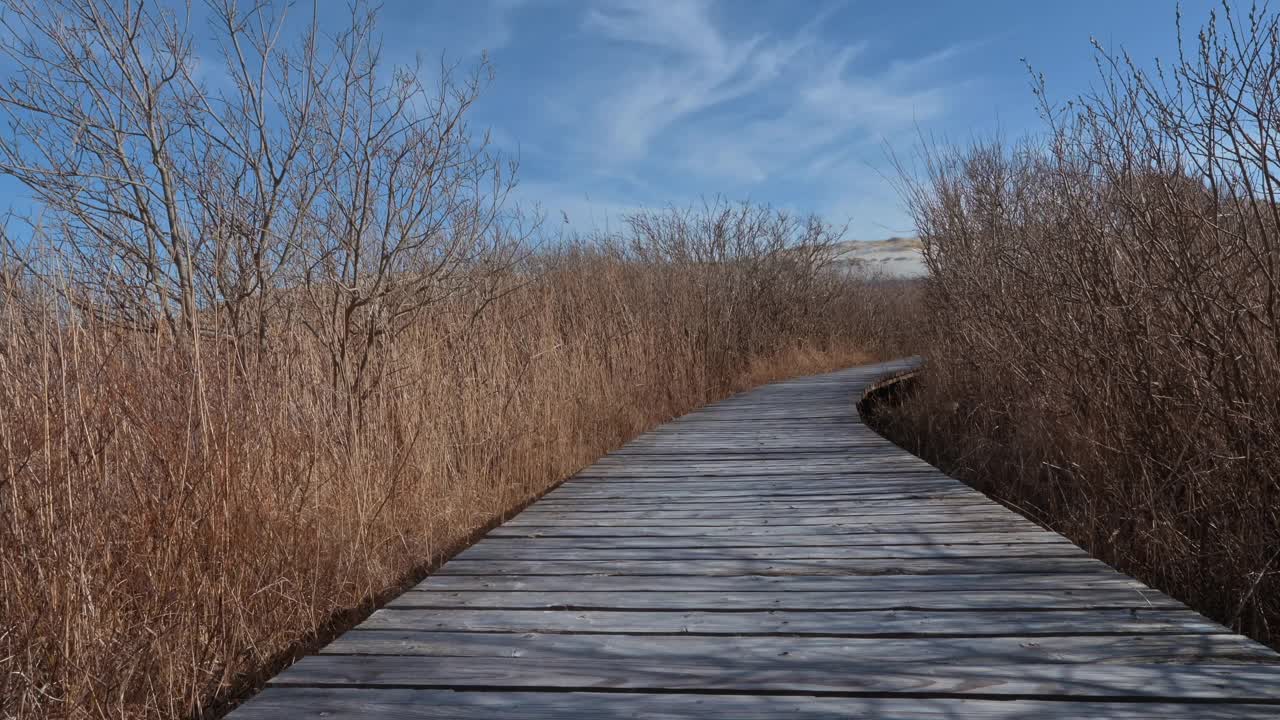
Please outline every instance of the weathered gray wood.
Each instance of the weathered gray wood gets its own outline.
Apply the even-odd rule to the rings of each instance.
[[[1075,547],[1066,538],[1047,533],[1013,530],[1006,533],[965,533],[961,532],[941,533],[821,533],[732,536],[665,537],[661,536],[611,537],[604,538],[540,536],[535,533],[527,533],[520,536],[491,536],[485,538],[485,545],[491,548],[522,547],[533,540],[532,547],[547,548],[580,548],[584,550],[605,550],[609,548],[754,547],[787,547],[880,546],[884,544],[992,544],[1020,543]]]
[[[759,523],[733,526],[714,526],[689,524],[656,526],[632,525],[520,525],[509,524],[496,528],[489,535],[493,537],[523,537],[544,536],[567,537],[603,537],[694,538],[776,536],[877,536],[914,535],[920,537],[928,537],[941,533],[1022,533],[1040,529],[1034,523],[1026,522],[943,520],[932,522],[923,519],[913,518],[900,521],[854,523],[821,525],[817,524],[785,525]]]
[[[554,492],[625,492],[628,496],[659,492],[674,487],[691,492],[751,493],[773,491],[799,492],[813,490],[869,495],[910,491],[928,492],[949,490],[974,492],[971,488],[959,484],[935,470],[907,475],[849,471],[814,473],[798,473],[794,470],[770,474],[753,474],[739,471],[726,473],[723,477],[676,472],[661,475],[598,477],[577,477]]]
[[[526,659],[613,660],[624,659],[647,660],[655,664],[672,661],[704,663],[712,667],[724,666],[726,657],[803,664],[810,662],[979,664],[989,666],[1014,665],[1023,663],[1114,664],[1174,663],[1253,664],[1270,661],[1274,652],[1257,643],[1232,634],[1203,634],[985,637],[851,638],[768,636],[733,636],[593,634],[469,633],[422,631],[369,631],[357,629],[345,634],[320,651],[325,654],[519,658]]]
[[[662,504],[658,503],[627,507],[613,501],[596,507],[583,507],[579,504],[569,505],[550,505],[527,515],[539,519],[558,517],[589,520],[593,516],[611,515],[617,518],[643,519],[715,517],[730,518],[772,517],[779,520],[789,517],[824,517],[824,502],[776,502],[762,501],[753,505],[745,503],[722,506],[717,503],[701,503],[693,502]],[[932,522],[938,521],[1024,519],[1005,507],[988,502],[981,504],[970,498],[957,498],[953,500],[932,500],[921,497],[919,510],[914,514],[899,505],[839,501],[834,499],[826,503],[826,516],[836,523],[858,518],[874,521],[917,519]],[[517,517],[524,517],[527,513],[523,512]]]
[[[683,478],[674,478],[661,482],[639,482],[627,479],[603,481],[592,483],[575,481],[564,485],[546,497],[551,500],[567,496],[590,498],[595,497],[643,501],[666,499],[674,501],[719,498],[742,501],[758,497],[801,497],[815,495],[841,495],[850,499],[871,498],[895,498],[902,499],[937,495],[972,496],[976,491],[949,480],[950,485],[937,481],[906,483],[882,483],[874,486],[860,487],[862,481],[856,476],[843,476],[838,478],[812,480],[799,483],[794,480],[770,481],[709,482]]]
[[[607,480],[626,478],[635,481],[666,482],[673,478],[704,479],[708,482],[718,478],[722,482],[731,482],[744,478],[782,476],[800,479],[809,474],[834,477],[854,475],[873,472],[897,475],[907,470],[918,470],[925,479],[937,472],[932,466],[874,459],[855,461],[836,460],[822,461],[780,461],[684,462],[636,464],[623,465],[615,468],[596,468],[589,477]]]
[[[908,482],[900,481],[863,485],[864,478],[859,476],[845,476],[838,478],[820,478],[807,482],[760,480],[735,483],[709,482],[676,478],[663,482],[639,482],[626,479],[595,482],[574,482],[563,485],[545,496],[543,500],[557,500],[568,496],[594,499],[609,498],[620,501],[651,501],[664,498],[674,502],[716,498],[738,502],[779,497],[837,496],[851,500],[864,499],[901,500],[904,492],[923,497],[963,497],[986,498],[981,493],[944,478]],[[680,490],[672,495],[670,490]]]
[[[623,489],[598,490],[564,487],[542,498],[538,504],[551,506],[592,505],[607,507],[614,505],[638,508],[654,505],[668,506],[729,504],[734,505],[762,502],[814,502],[831,501],[844,502],[886,500],[900,502],[904,499],[923,500],[962,497],[975,497],[974,491],[966,489],[941,489],[905,494],[900,490],[860,493],[842,488],[825,489],[813,488],[794,490],[738,488],[732,491],[700,490],[678,486],[662,488],[645,493]]]
[[[511,527],[555,526],[578,527],[736,527],[746,524],[778,526],[870,527],[968,523],[975,524],[981,523],[994,524],[1003,522],[1006,515],[993,509],[971,514],[957,511],[938,512],[924,516],[908,513],[873,515],[850,513],[833,516],[786,514],[774,516],[729,516],[704,513],[702,517],[685,517],[656,515],[652,517],[612,517],[601,513],[569,517],[545,515],[529,516],[520,515],[506,524]],[[1031,524],[1012,515],[1005,524],[1027,526]]]
[[[861,389],[897,363],[776,384],[705,408],[644,434],[586,469],[313,656],[284,671],[268,690],[233,713],[232,720],[284,717],[395,718],[761,718],[1259,718],[1280,716],[1280,656],[1099,562],[1069,542],[894,447],[858,422],[852,404]]]
[[[733,468],[720,473],[707,471],[696,473],[676,469],[661,473],[655,471],[626,473],[620,472],[609,475],[587,475],[573,479],[583,487],[611,487],[623,484],[640,485],[653,488],[680,482],[694,483],[701,487],[739,488],[748,483],[757,483],[764,485],[797,481],[848,485],[860,479],[881,478],[885,481],[877,485],[876,489],[927,487],[938,480],[938,470],[931,468],[914,472],[914,479],[907,479],[901,470],[878,470],[874,465],[861,468],[812,472],[800,472],[793,468],[766,469],[759,467],[748,470]]]
[[[371,630],[447,630],[477,632],[583,632],[823,635],[827,636],[928,635],[990,635],[1081,634],[1222,633],[1222,627],[1190,611],[1153,609],[1149,610],[971,611],[948,612],[920,611],[812,612],[808,611],[702,612],[483,610],[461,609],[439,610],[402,610],[386,608],[374,612],[360,627]]]
[[[898,534],[875,533],[807,534],[688,536],[575,537],[541,536],[536,534],[514,535],[490,535],[478,548],[483,547],[489,552],[500,553],[507,549],[525,548],[550,549],[630,549],[729,548],[766,548],[855,546],[876,547],[886,545],[923,545],[927,546],[1028,544],[1076,547],[1063,537],[1041,531],[979,532],[964,531]]]
[[[731,593],[702,591],[652,592],[585,591],[575,589],[556,592],[498,591],[411,592],[403,594],[385,606],[396,609],[426,608],[589,609],[742,611],[747,610],[833,610],[858,611],[878,609],[952,610],[1137,608],[1186,609],[1183,604],[1154,591],[1145,592],[1135,589],[1078,591],[1074,590],[972,590],[961,594],[942,592],[851,592],[845,591],[807,592],[792,591]]]
[[[1158,593],[1133,579],[1103,567],[1088,573],[911,575],[850,576],[795,575],[787,576],[738,575],[732,576],[646,575],[639,576],[623,575],[433,575],[412,589],[420,592],[478,590],[545,592],[573,591],[650,592],[677,594],[683,592],[849,592],[964,593],[983,590],[1006,591],[1063,589],[1082,592],[1093,589],[1135,589],[1154,594]]]
[[[1070,552],[1059,557],[1015,558],[1000,557],[833,560],[825,559],[803,560],[629,560],[623,561],[575,560],[454,560],[440,569],[439,575],[492,575],[515,574],[568,575],[688,575],[695,576],[718,575],[850,575],[958,574],[1007,573],[1072,573],[1106,569],[1105,563]]]
[[[1169,664],[1110,666],[1023,663],[1016,666],[920,663],[891,665],[809,661],[792,663],[774,658],[754,661],[739,658],[729,667],[712,663],[666,661],[658,666],[642,658],[635,660],[570,660],[408,656],[404,657],[371,656],[357,663],[343,657],[321,655],[305,658],[279,676],[273,685],[347,685],[432,688],[489,687],[585,690],[602,687],[663,692],[674,690],[765,692],[886,693],[1034,697],[1190,699],[1264,702],[1280,700],[1280,666],[1258,665]]]
[[[452,562],[482,560],[581,560],[623,561],[640,560],[679,562],[689,560],[844,560],[879,559],[946,559],[976,557],[1022,558],[1033,557],[1051,558],[1072,557],[1090,557],[1082,550],[1066,543],[1026,544],[1011,543],[970,545],[868,545],[852,546],[733,548],[586,548],[561,545],[548,547],[541,540],[529,540],[519,545],[502,544],[488,545],[483,543],[468,549],[456,556]]]
[[[679,503],[661,503],[653,502],[639,506],[631,505],[624,500],[602,501],[590,505],[553,503],[545,505],[536,504],[527,509],[541,514],[602,513],[618,514],[625,513],[640,517],[655,513],[692,513],[707,512],[735,515],[755,516],[783,512],[806,513],[821,512],[826,508],[834,516],[851,513],[872,515],[901,514],[910,509],[902,506],[903,498],[900,493],[898,498],[879,498],[875,499],[820,497],[810,499],[800,498],[763,498],[731,502],[702,502],[690,497]],[[910,498],[923,512],[977,512],[984,509],[1005,510],[1000,506],[995,506],[987,499],[976,496],[934,497],[920,494]]]
[[[592,486],[570,483],[562,486],[544,499],[558,501],[571,500],[584,501],[653,503],[657,502],[692,503],[724,501],[735,502],[750,502],[757,499],[769,501],[794,498],[833,497],[846,501],[924,499],[935,497],[975,497],[975,491],[966,487],[947,487],[941,484],[885,485],[869,488],[856,488],[857,480],[848,478],[837,481],[820,481],[801,483],[725,483],[720,487],[715,484],[683,479],[673,479],[668,482],[641,485],[628,481],[611,481]]]
[[[276,720],[283,718],[326,720],[490,720],[519,717],[523,720],[597,720],[629,718],[652,720],[705,720],[709,718],[731,718],[735,720],[881,720],[887,719],[935,720],[1095,720],[1274,720],[1276,706],[1255,704],[1088,702],[905,697],[794,697],[770,695],[714,695],[650,693],[540,692],[421,690],[389,688],[309,688],[272,687],[234,713],[237,720]]]
[[[972,498],[939,499],[921,498],[916,500],[919,509],[914,513],[899,501],[843,501],[827,498],[810,501],[788,500],[774,502],[762,501],[751,503],[717,503],[653,504],[639,508],[622,504],[598,504],[594,506],[570,505],[534,505],[522,513],[523,517],[542,518],[552,517],[575,519],[584,515],[588,518],[607,515],[611,518],[662,518],[667,519],[785,517],[883,517],[927,513],[948,514],[957,513],[965,517],[990,516],[1003,517],[1007,510],[997,507],[993,508],[991,502]]]

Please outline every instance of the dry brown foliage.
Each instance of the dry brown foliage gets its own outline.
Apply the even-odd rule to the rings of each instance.
[[[1276,151],[1280,140],[1280,15],[1257,10],[1241,18],[1225,7],[1176,62],[1147,73],[1122,56],[1099,55],[1102,76],[1097,91],[1062,107],[1043,106],[1050,130],[1045,140],[1012,147],[996,142],[957,151],[936,148],[928,154],[925,177],[906,184],[930,270],[925,300],[931,324],[930,366],[914,399],[894,413],[888,431],[946,468],[1023,508],[1101,556],[1254,637],[1276,644],[1280,607],[1280,193]]]
[[[732,391],[782,376],[844,367],[885,351],[860,323],[859,296],[876,291],[860,281],[803,269],[789,256],[739,269],[734,263],[638,259],[626,248],[637,236],[539,254],[520,270],[521,286],[496,301],[456,295],[378,350],[385,380],[365,392],[358,421],[334,401],[326,349],[307,332],[285,326],[271,336],[276,349],[246,363],[234,346],[156,331],[122,330],[13,279],[0,296],[0,578],[0,691],[4,714],[16,716],[167,717],[188,715],[238,689],[276,657],[339,616],[420,572],[449,548],[642,430]]]
[[[906,337],[887,314],[899,289],[829,267],[838,229],[766,208],[712,202],[700,208],[639,213],[617,234],[540,243],[538,224],[506,202],[515,167],[489,151],[485,136],[468,131],[465,117],[488,72],[442,67],[433,82],[380,63],[373,13],[357,3],[347,31],[327,39],[312,28],[290,39],[277,4],[211,3],[210,10],[230,85],[215,94],[200,81],[187,18],[138,2],[8,0],[0,45],[16,69],[0,93],[9,131],[0,144],[0,171],[21,180],[41,204],[39,223],[5,240],[0,272],[0,717],[160,718],[208,713],[395,587],[413,579],[461,542],[636,433],[729,392],[774,378],[840,367],[897,350]]]

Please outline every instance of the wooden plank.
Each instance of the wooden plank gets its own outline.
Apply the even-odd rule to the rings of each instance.
[[[749,474],[738,473],[731,476],[703,478],[680,475],[657,477],[616,477],[608,478],[576,477],[567,481],[563,488],[572,490],[623,491],[628,493],[662,492],[664,488],[695,492],[716,491],[738,493],[751,493],[772,490],[832,490],[867,493],[902,492],[968,488],[954,480],[934,474],[907,477],[886,474],[874,477],[864,473],[829,473],[799,476],[792,473],[754,476]]]
[[[706,478],[690,476],[685,472],[690,463],[659,465],[649,468],[637,463],[609,467],[589,466],[569,480],[573,483],[587,485],[617,482],[639,485],[655,482],[669,482],[681,480],[711,484],[721,483],[729,472],[744,481],[762,483],[798,482],[805,479],[820,482],[857,481],[872,485],[885,484],[933,483],[949,480],[956,482],[934,467],[913,465],[898,467],[884,463],[840,461],[848,467],[828,468],[817,468],[804,463],[787,463],[788,468],[776,463],[704,463]]]
[[[862,494],[843,492],[839,490],[798,494],[786,491],[771,493],[767,491],[738,487],[737,491],[752,494],[727,497],[682,487],[677,483],[643,495],[629,492],[590,492],[569,486],[562,487],[557,494],[544,499],[552,501],[543,506],[540,501],[529,509],[551,508],[573,500],[579,505],[594,505],[602,509],[637,509],[637,505],[654,505],[684,509],[683,505],[703,506],[727,509],[743,506],[766,507],[791,504],[799,506],[827,503],[876,509],[901,508],[906,501],[939,506],[992,506],[991,500],[971,490],[959,489],[913,490],[906,488]]]
[[[563,488],[560,494],[533,505],[529,509],[548,510],[552,509],[610,511],[664,508],[691,510],[702,508],[725,510],[752,508],[766,509],[785,506],[805,507],[823,504],[871,510],[901,509],[906,503],[942,507],[963,506],[993,506],[991,500],[971,491],[922,492],[897,491],[872,495],[829,493],[806,495],[784,494],[729,497],[706,496],[677,486],[668,488],[669,494],[665,501],[656,493],[647,497],[622,495],[613,497],[582,493],[573,488]],[[571,507],[566,501],[574,501]]]
[[[1011,512],[1001,507],[967,501],[950,503],[920,501],[920,507],[913,512],[911,508],[902,506],[863,506],[859,504],[821,504],[800,505],[790,504],[733,509],[701,508],[692,510],[663,508],[640,510],[624,510],[561,508],[530,508],[519,515],[533,523],[552,519],[569,521],[638,520],[749,520],[757,518],[770,519],[872,519],[916,517],[922,514],[979,519],[1002,519]]]
[[[346,633],[321,651],[325,654],[519,658],[525,659],[614,660],[622,658],[644,658],[658,664],[672,661],[724,665],[727,658],[802,663],[967,663],[994,666],[1028,663],[1104,664],[1187,663],[1244,664],[1274,661],[1276,653],[1257,643],[1233,634],[1204,634],[986,637],[856,638],[754,636],[468,633],[421,631],[368,631],[359,629]]]
[[[638,458],[698,454],[739,454],[750,452],[805,455],[842,453],[846,456],[864,451],[873,451],[885,448],[885,440],[878,438],[857,437],[833,431],[838,425],[814,425],[802,428],[786,422],[772,430],[755,432],[738,429],[718,429],[710,426],[698,427],[688,425],[665,432],[655,432],[632,441],[625,446],[602,457],[601,460],[632,457]]]
[[[855,508],[836,508],[825,515],[819,505],[811,509],[743,510],[738,511],[696,510],[691,511],[661,509],[634,511],[595,511],[553,509],[535,512],[523,512],[507,524],[515,526],[545,524],[611,524],[616,523],[632,525],[649,523],[655,526],[678,524],[731,526],[763,522],[792,525],[802,524],[835,525],[859,522],[863,524],[927,520],[950,521],[1001,522],[1012,513],[1006,509],[976,506],[960,506],[952,508],[923,507],[916,513],[900,510],[873,510],[861,511]]]
[[[804,459],[757,459],[709,460],[703,461],[683,460],[635,462],[612,464],[597,464],[584,476],[609,478],[631,476],[650,477],[650,473],[676,473],[717,477],[731,474],[762,475],[784,471],[789,475],[813,473],[828,475],[842,473],[872,472],[877,473],[899,473],[912,470],[924,473],[936,473],[937,469],[920,460],[888,457],[882,458],[859,456],[854,458]]]
[[[493,537],[521,537],[544,536],[567,537],[673,537],[696,538],[770,536],[850,536],[854,535],[871,536],[913,535],[925,538],[940,533],[1023,533],[1041,529],[1028,521],[1015,522],[991,521],[913,519],[893,522],[869,522],[821,525],[812,523],[795,525],[766,523],[720,526],[700,524],[690,524],[655,526],[637,525],[583,525],[561,524],[523,525],[509,524],[496,528],[489,533]]]
[[[986,497],[967,487],[945,483],[889,484],[873,487],[859,487],[857,480],[817,481],[810,483],[778,482],[704,483],[675,479],[667,483],[646,483],[641,485],[625,480],[612,481],[596,484],[569,482],[546,496],[546,500],[576,499],[582,501],[603,500],[645,502],[710,502],[719,501],[742,502],[758,498],[769,499],[780,498],[833,497],[845,500],[908,499],[939,497]]]
[[[910,718],[914,720],[1068,720],[1274,720],[1276,706],[1259,704],[1066,702],[1043,700],[1002,700],[906,697],[796,697],[761,695],[568,692],[543,692],[420,690],[393,688],[307,688],[273,687],[236,711],[235,720],[276,720],[283,718],[326,720],[486,720],[516,717],[526,720],[594,720],[630,718],[653,720],[704,720],[708,718],[731,718],[735,720],[831,720],[835,718]]]
[[[698,451],[616,454],[602,458],[593,466],[594,470],[606,472],[615,469],[633,470],[640,469],[663,469],[720,465],[745,465],[756,467],[784,466],[806,468],[840,467],[864,465],[880,460],[865,449],[854,447],[832,449],[820,452],[797,452],[763,449],[744,449],[737,451]],[[876,462],[877,468],[892,467],[934,469],[919,459],[892,457],[886,453],[887,462]]]
[[[761,458],[751,457],[744,453],[740,458],[695,459],[691,458],[657,458],[618,460],[614,462],[600,461],[581,474],[585,477],[615,477],[619,475],[638,475],[644,477],[648,473],[706,473],[714,475],[729,473],[740,473],[750,476],[765,476],[785,470],[790,474],[811,472],[825,475],[863,472],[876,475],[891,476],[918,474],[922,476],[937,476],[939,470],[926,462],[908,455],[899,455],[892,452],[881,453],[865,452],[840,456],[804,458]]]
[[[320,655],[302,659],[273,681],[272,685],[337,686],[347,685],[431,688],[488,687],[584,690],[605,688],[662,692],[676,690],[749,692],[888,693],[911,695],[953,695],[1135,699],[1229,700],[1239,702],[1280,702],[1280,666],[1199,664],[1193,667],[1175,664],[1092,665],[1022,664],[1015,666],[919,663],[864,664],[845,662],[790,662],[774,658],[754,662],[740,658],[715,663],[669,662],[654,665],[645,658],[616,660],[526,660],[503,658],[405,656],[401,657],[371,656],[356,659],[344,656]]]
[[[848,481],[853,478],[883,477],[886,482],[903,483],[912,482],[911,476],[923,484],[938,479],[938,471],[931,466],[924,468],[892,468],[874,464],[841,468],[816,469],[752,466],[725,468],[712,467],[696,470],[678,468],[654,469],[649,470],[620,468],[608,473],[598,472],[593,468],[575,476],[570,482],[585,485],[606,485],[619,482],[644,483],[653,485],[683,481],[731,487],[738,483],[749,481],[774,482],[787,481],[797,485],[813,481]]]
[[[547,592],[566,591],[657,592],[661,593],[700,592],[744,593],[749,592],[903,592],[918,593],[941,592],[958,593],[982,590],[1003,591],[1064,589],[1082,592],[1093,589],[1140,589],[1153,594],[1157,592],[1131,578],[1104,567],[1088,573],[1016,574],[895,575],[863,576],[784,575],[780,576],[745,575],[707,576],[671,575],[527,575],[515,574],[493,575],[432,575],[411,590],[423,592],[477,590]]]
[[[426,608],[438,609],[455,608],[549,609],[704,610],[720,611],[779,610],[863,611],[876,609],[949,610],[1037,609],[1048,610],[1104,608],[1185,609],[1183,604],[1154,591],[1131,589],[1081,591],[1064,589],[1044,590],[973,590],[962,594],[943,592],[851,592],[847,591],[809,592],[791,591],[730,593],[709,591],[649,592],[587,591],[575,589],[555,592],[501,591],[406,592],[384,606],[397,609]]]
[[[679,450],[662,447],[634,452],[620,451],[599,458],[593,466],[599,468],[618,466],[642,466],[652,464],[678,463],[743,462],[806,462],[810,460],[844,462],[866,462],[879,459],[888,459],[900,464],[917,466],[928,465],[921,458],[902,453],[897,447],[884,442],[874,447],[861,443],[845,444],[836,437],[829,437],[831,448],[812,448],[804,449],[780,447],[764,448],[758,446],[744,447],[726,447],[721,443],[709,442],[697,449],[689,448]]]
[[[677,482],[695,482],[710,486],[718,483],[727,486],[749,481],[773,482],[784,480],[800,485],[811,479],[815,481],[839,481],[876,475],[884,479],[883,485],[904,487],[913,482],[924,484],[937,480],[937,471],[930,466],[926,472],[919,468],[912,478],[903,476],[908,468],[897,468],[881,463],[835,463],[819,466],[814,464],[744,463],[734,465],[722,463],[710,463],[699,466],[691,465],[672,465],[660,467],[621,466],[608,472],[594,468],[590,473],[573,479],[574,483],[602,485],[617,482],[644,483],[655,485]]]
[[[909,532],[953,528],[993,531],[1003,528],[1017,530],[1039,527],[1023,518],[1012,518],[1006,521],[996,514],[978,517],[966,517],[951,513],[918,516],[906,515],[885,516],[844,515],[825,518],[814,516],[788,516],[772,518],[732,518],[720,517],[673,519],[625,518],[598,518],[564,519],[553,517],[541,517],[524,520],[517,516],[503,526],[514,530],[535,527],[580,529],[601,528],[644,528],[660,532],[666,528],[687,529],[686,534],[704,529],[743,530],[754,528],[794,528],[807,532],[853,530],[888,532]]]
[[[540,540],[529,540],[522,544],[498,543],[481,543],[461,552],[450,562],[485,560],[511,561],[526,560],[630,561],[641,560],[680,562],[691,560],[791,560],[946,559],[975,557],[1032,558],[1090,557],[1083,550],[1065,543],[1026,544],[1012,543],[974,545],[860,545],[856,546],[709,548],[588,548],[561,545],[548,547]]]
[[[849,513],[882,514],[902,514],[911,506],[918,506],[922,512],[949,512],[953,509],[963,512],[992,508],[991,500],[972,495],[934,496],[920,494],[909,498],[903,493],[894,497],[854,498],[834,496],[758,498],[754,500],[703,499],[693,495],[685,495],[680,502],[631,502],[624,498],[610,499],[560,497],[555,502],[537,503],[524,511],[551,514],[588,512],[597,513],[680,513],[713,512],[738,516],[795,512],[819,513],[825,508],[833,515]],[[564,502],[573,499],[578,502]]]
[[[861,469],[829,470],[802,473],[784,472],[762,465],[753,464],[728,474],[700,477],[680,472],[680,468],[663,468],[661,473],[649,475],[639,472],[640,468],[623,466],[614,469],[607,475],[598,475],[593,465],[567,481],[573,487],[603,487],[615,485],[626,485],[641,490],[656,484],[685,483],[713,488],[732,489],[724,483],[731,477],[752,485],[789,485],[795,487],[817,486],[844,486],[850,489],[874,489],[881,486],[901,487],[914,485],[965,486],[934,468],[903,470],[891,470],[882,465],[871,465]],[[630,477],[619,473],[629,469],[634,471]]]
[[[983,611],[934,612],[920,611],[811,612],[807,611],[728,612],[566,611],[510,610],[402,610],[386,608],[375,611],[360,627],[370,630],[445,630],[475,632],[564,632],[748,634],[772,634],[837,636],[918,635],[985,635],[1191,633],[1220,634],[1224,628],[1192,612],[1160,609],[1140,610]]]
[[[543,549],[611,549],[749,548],[824,547],[902,545],[1000,545],[1012,543],[1076,547],[1063,537],[1041,531],[1024,531],[1001,532],[969,532],[957,531],[890,534],[886,533],[830,533],[689,536],[574,537],[542,536],[533,534],[511,535],[491,535],[474,548],[499,550],[529,547]]]
[[[1089,557],[1082,550],[888,443],[858,422],[850,400],[887,365],[773,385],[705,408],[643,435],[592,465],[313,656],[290,667],[264,694],[233,713],[233,720],[273,717],[494,718],[910,717],[915,718],[1263,718],[1280,712],[1280,656]]]
[[[566,485],[557,490],[546,507],[561,505],[568,500],[580,505],[590,503],[603,507],[614,506],[618,509],[649,509],[653,506],[681,509],[682,504],[729,508],[751,504],[770,505],[793,503],[800,505],[828,502],[851,506],[864,505],[870,509],[900,507],[910,501],[941,506],[958,505],[982,505],[1004,507],[967,488],[945,487],[900,487],[854,492],[840,486],[825,488],[815,484],[808,484],[756,486],[726,483],[726,489],[718,491],[713,487],[684,487],[683,481],[676,480],[670,483],[653,484],[643,491],[609,485],[596,488]]]
[[[781,444],[773,446],[743,443],[734,448],[723,447],[724,441],[712,441],[701,447],[686,445],[682,447],[667,441],[652,445],[652,449],[636,451],[624,450],[601,458],[589,468],[591,473],[650,468],[668,469],[672,467],[726,465],[748,465],[760,467],[775,465],[801,466],[833,464],[861,464],[879,473],[892,468],[904,468],[908,473],[925,472],[939,473],[938,469],[919,458],[897,456],[894,450],[875,449],[863,444],[833,442],[826,450],[791,448]],[[839,432],[830,430],[825,433],[829,438]],[[875,463],[881,458],[890,459],[889,463]]]
[[[830,575],[842,576],[920,574],[1044,573],[1072,573],[1106,569],[1106,565],[1097,560],[1072,553],[1057,557],[1018,558],[992,557],[904,559],[815,560],[691,560],[677,561],[653,560],[610,561],[588,560],[452,560],[439,570],[439,575],[491,575],[514,574],[571,575]]]
[[[542,498],[538,504],[562,505],[567,504],[598,504],[623,503],[633,506],[656,504],[670,505],[692,503],[700,504],[721,503],[742,504],[759,500],[765,502],[834,500],[843,502],[884,500],[905,501],[981,496],[966,488],[941,488],[924,491],[896,491],[860,492],[850,488],[840,487],[829,489],[807,487],[739,488],[731,490],[702,490],[676,486],[660,488],[645,492],[623,488],[589,489],[572,485],[565,485]]]
[[[684,435],[668,433],[634,441],[625,447],[601,458],[598,464],[608,464],[607,461],[634,458],[639,460],[672,458],[735,457],[751,453],[770,459],[780,456],[798,458],[821,456],[846,458],[884,448],[883,443],[860,439],[841,439],[841,435],[829,428],[819,428],[809,432],[779,433],[766,437],[701,430],[697,432],[697,440],[683,440]],[[690,428],[684,428],[681,433],[691,433]]]
[[[985,497],[976,491],[949,479],[866,483],[859,477],[841,477],[837,478],[819,478],[809,482],[743,479],[740,483],[729,485],[717,481],[708,483],[691,480],[673,479],[665,483],[641,482],[626,479],[610,480],[598,482],[570,481],[548,494],[544,499],[556,499],[566,495],[644,500],[671,489],[680,490],[679,494],[667,496],[672,500],[680,500],[686,493],[695,498],[721,497],[739,501],[756,497],[789,496],[799,497],[836,495],[854,498],[868,498],[883,497],[901,499],[904,494],[951,496],[957,495]]]
[[[875,527],[879,526],[898,527],[921,526],[933,524],[984,523],[991,525],[1003,523],[1007,525],[1030,524],[1014,515],[1004,522],[1005,512],[991,511],[980,513],[968,513],[950,512],[921,517],[917,514],[905,513],[889,515],[864,515],[852,513],[828,516],[814,515],[750,516],[736,517],[716,516],[687,518],[675,517],[612,517],[575,516],[569,517],[520,515],[505,523],[509,527],[641,527],[645,528],[670,527],[726,527],[737,528],[745,524],[784,526]]]

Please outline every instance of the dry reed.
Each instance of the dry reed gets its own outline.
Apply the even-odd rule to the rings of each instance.
[[[358,426],[333,402],[325,352],[305,332],[284,327],[274,339],[280,349],[244,365],[232,346],[122,329],[68,309],[55,298],[11,285],[3,296],[0,365],[0,695],[5,716],[170,717],[190,715],[237,691],[280,653],[439,557],[448,548],[642,430],[736,389],[787,375],[833,369],[891,350],[858,325],[863,310],[836,306],[875,291],[855,279],[831,277],[822,297],[737,274],[731,267],[637,260],[597,247],[539,256],[523,272],[523,285],[479,312],[467,296],[450,300],[383,349],[389,379],[368,395]]]
[[[619,234],[545,241],[537,222],[508,202],[516,168],[466,124],[489,68],[389,68],[381,60],[374,10],[354,2],[346,29],[322,34],[314,23],[286,24],[284,3],[210,2],[203,23],[153,4],[97,0],[7,1],[0,45],[12,72],[0,95],[7,130],[0,145],[0,171],[24,184],[40,206],[39,220],[0,246],[0,717],[146,718],[194,716],[214,711],[295,652],[430,565],[466,538],[643,429],[733,391],[775,377],[830,369],[894,351],[902,335],[873,313],[894,289],[829,267],[840,231],[812,218],[716,201],[695,209],[636,213]],[[202,27],[220,54],[194,57],[194,34]],[[220,62],[227,82],[212,90],[208,68]]]
[[[1177,61],[1147,74],[1126,57],[1098,53],[1102,75],[1097,91],[1066,106],[1042,105],[1050,126],[1047,136],[1012,148],[997,141],[964,150],[931,150],[923,176],[905,186],[926,249],[930,365],[914,397],[886,418],[886,431],[946,469],[1024,509],[1102,557],[1237,629],[1275,645],[1280,617],[1280,224],[1280,189],[1274,174],[1280,106],[1280,15],[1257,9],[1240,17],[1225,6]]]

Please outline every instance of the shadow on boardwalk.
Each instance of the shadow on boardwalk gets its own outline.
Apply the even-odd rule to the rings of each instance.
[[[1270,718],[1280,714],[1280,657],[1124,575],[880,438],[859,421],[854,405],[865,386],[908,363],[888,363],[770,385],[704,408],[652,431],[589,467],[323,649],[286,670],[231,718],[678,718]]]

